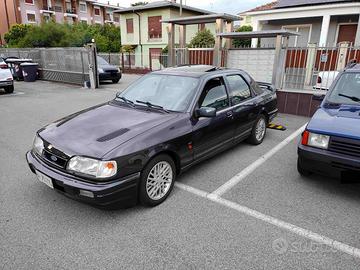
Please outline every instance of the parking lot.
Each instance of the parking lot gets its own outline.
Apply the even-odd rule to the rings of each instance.
[[[243,143],[208,160],[199,164],[180,176],[172,194],[163,204],[154,208],[137,207],[113,211],[101,210],[70,199],[50,189],[36,179],[27,166],[25,154],[31,147],[35,132],[45,125],[62,117],[93,105],[108,101],[139,76],[126,74],[118,84],[105,84],[95,91],[77,86],[41,81],[33,83],[16,82],[14,95],[0,94],[0,269],[358,269],[360,265],[360,184],[342,184],[340,180],[319,176],[301,177],[296,170],[297,146],[303,126],[307,123],[308,118],[289,115],[279,115],[273,122],[286,126],[287,131],[269,130],[263,144],[256,146]]]

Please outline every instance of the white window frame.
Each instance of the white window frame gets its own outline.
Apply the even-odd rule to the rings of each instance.
[[[94,16],[100,17],[101,16],[101,8],[97,6],[94,6]],[[96,9],[100,10],[99,11],[99,13],[100,15],[96,15],[95,10]]]
[[[34,2],[36,0],[32,0],[32,3],[29,3],[25,2],[25,0],[24,1],[24,4],[34,6],[35,5]]]
[[[27,23],[32,24],[37,24],[37,21],[36,12],[31,10],[26,10],[26,19]],[[34,15],[35,19],[35,21],[29,21],[28,16],[28,14]]]
[[[359,28],[360,26],[360,22],[350,22],[346,23],[339,23],[337,24],[337,28],[334,42],[334,46],[337,46],[338,43],[337,42],[339,36],[340,26],[345,25],[358,25]]]
[[[80,22],[86,22],[87,25],[88,23],[88,18],[84,17],[80,17]]]
[[[87,13],[87,3],[82,1],[80,1],[79,4],[79,12],[82,13]],[[80,5],[85,5],[85,11],[82,11],[80,7],[82,6]]]
[[[307,43],[309,44],[311,40],[312,30],[313,25],[311,24],[300,24],[296,25],[283,25],[282,27],[283,31],[285,29],[289,29],[289,27],[291,31],[291,28],[295,29],[295,32],[299,32],[299,28],[305,27],[309,27],[309,32],[308,41]],[[298,36],[295,36],[294,47],[298,46],[297,45],[298,40]]]

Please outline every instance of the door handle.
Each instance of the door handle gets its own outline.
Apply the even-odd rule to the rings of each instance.
[[[233,112],[232,111],[228,111],[227,113],[226,111],[226,116],[229,118],[233,117]]]

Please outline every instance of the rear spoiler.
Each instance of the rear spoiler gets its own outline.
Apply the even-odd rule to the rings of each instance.
[[[261,88],[272,92],[276,92],[276,90],[275,86],[270,83],[260,82],[256,82],[260,87]]]

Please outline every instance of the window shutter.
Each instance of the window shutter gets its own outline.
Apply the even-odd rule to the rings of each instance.
[[[134,33],[133,20],[134,19],[126,19],[126,23],[127,33]]]

